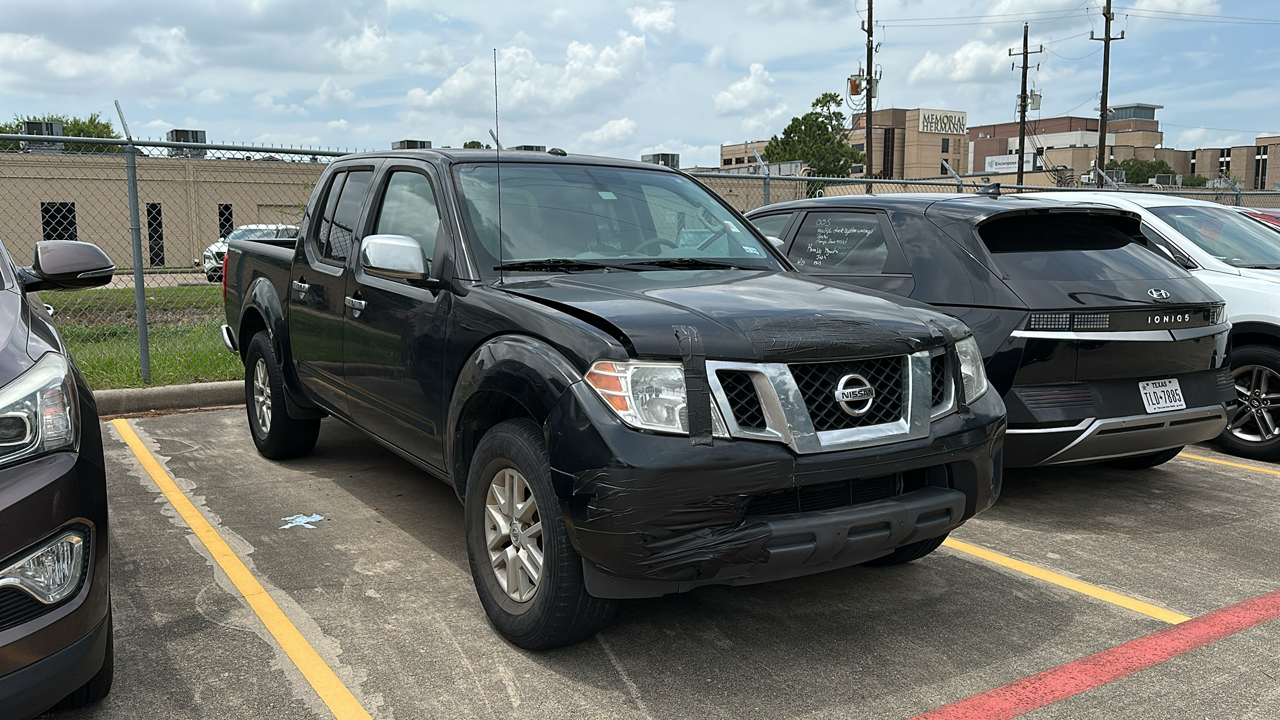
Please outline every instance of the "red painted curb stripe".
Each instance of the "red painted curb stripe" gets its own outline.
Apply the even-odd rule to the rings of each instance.
[[[919,715],[912,720],[989,720],[1013,718],[1133,674],[1178,656],[1258,625],[1280,618],[1280,589],[1212,612],[1083,658]]]

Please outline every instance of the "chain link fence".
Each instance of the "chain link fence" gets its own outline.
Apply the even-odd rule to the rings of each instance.
[[[246,236],[294,234],[308,198],[326,163],[341,152],[302,149],[11,135],[0,136],[0,238],[17,264],[30,264],[36,242],[43,240],[77,240],[95,243],[113,259],[118,273],[104,288],[71,292],[41,292],[39,300],[52,308],[58,327],[87,379],[95,389],[235,379],[244,372],[235,358],[223,349],[218,330],[224,316],[221,289],[222,239],[234,232]]]
[[[114,260],[118,273],[105,288],[67,293],[43,292],[39,300],[53,308],[58,325],[85,376],[94,388],[134,387],[239,378],[243,369],[222,346],[218,330],[224,316],[220,280],[226,236],[289,236],[295,232],[307,200],[327,161],[346,153],[329,150],[15,135],[0,135],[0,238],[17,264],[29,264],[38,240],[78,240],[96,243]],[[980,184],[941,180],[877,180],[699,173],[696,177],[743,212],[768,204],[817,196],[902,192],[973,193]],[[1240,206],[1280,208],[1280,192],[1200,190],[1126,187],[1120,192],[1158,192]],[[1059,188],[1005,185],[1001,191],[1033,191]]]

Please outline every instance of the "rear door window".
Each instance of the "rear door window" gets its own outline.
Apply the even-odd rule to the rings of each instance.
[[[890,253],[885,231],[879,215],[872,213],[841,212],[811,212],[803,220],[788,254],[789,258],[801,271],[816,274],[876,275],[884,271]]]
[[[1005,277],[1016,280],[1120,280],[1186,277],[1186,273],[1172,263],[1148,249],[1137,239],[1104,218],[1050,214],[1046,215],[1022,215],[995,219],[981,226],[978,232],[999,270]]]

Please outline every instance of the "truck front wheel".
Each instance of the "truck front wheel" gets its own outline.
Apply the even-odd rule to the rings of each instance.
[[[284,459],[308,455],[314,447],[320,430],[320,419],[296,419],[289,416],[285,400],[282,374],[271,344],[268,332],[264,330],[252,337],[245,358],[245,396],[251,435],[260,454],[270,459]]]
[[[513,643],[528,650],[541,650],[571,644],[592,636],[611,620],[617,601],[592,597],[585,589],[581,559],[572,546],[550,478],[549,461],[541,429],[529,419],[513,419],[498,424],[483,436],[472,458],[465,499],[465,532],[470,567],[482,606],[496,629]]]

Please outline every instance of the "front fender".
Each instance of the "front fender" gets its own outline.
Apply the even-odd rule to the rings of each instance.
[[[562,353],[544,341],[524,335],[502,335],[489,340],[474,351],[461,368],[450,402],[444,449],[446,467],[450,468],[456,487],[466,482],[465,468],[470,458],[464,456],[468,441],[464,420],[472,403],[483,393],[497,393],[512,398],[536,423],[543,424],[561,397],[571,385],[582,380],[582,375]]]

